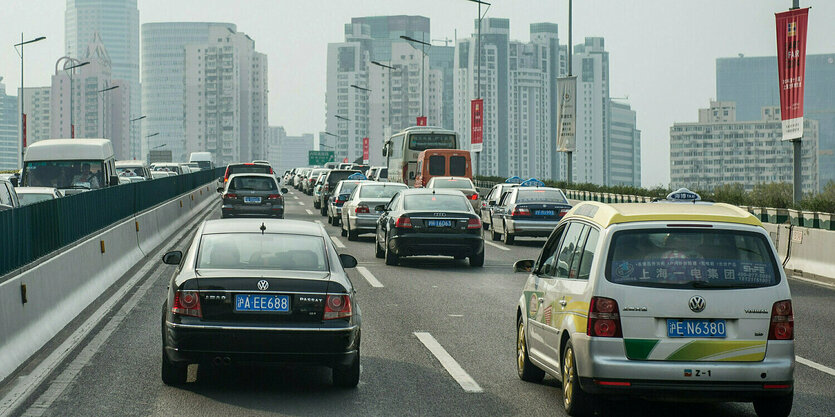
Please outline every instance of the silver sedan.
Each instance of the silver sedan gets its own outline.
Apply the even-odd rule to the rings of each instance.
[[[363,182],[358,185],[349,198],[344,204],[341,211],[342,225],[342,236],[347,236],[350,241],[356,240],[360,233],[375,233],[378,219],[382,211],[377,210],[378,206],[387,204],[396,193],[409,188],[404,184],[392,182]]]

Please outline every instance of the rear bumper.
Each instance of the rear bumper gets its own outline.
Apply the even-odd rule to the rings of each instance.
[[[399,256],[426,255],[470,256],[483,251],[484,245],[484,241],[480,234],[453,234],[419,233],[410,233],[403,235],[395,236],[390,239],[390,249]]]
[[[350,227],[352,231],[368,232],[372,232],[376,231],[376,228],[379,217],[379,215],[373,214],[359,214],[352,216],[348,213],[348,219],[350,223]]]
[[[777,386],[787,386],[787,388],[773,389],[766,389],[764,384],[740,381],[720,382],[678,382],[651,380],[599,380],[581,377],[580,383],[584,391],[594,394],[604,394],[611,397],[641,397],[656,400],[667,400],[700,401],[721,402],[725,401],[742,402],[752,401],[762,398],[772,398],[777,396],[791,394],[793,390],[793,380],[769,382],[769,384]],[[600,385],[614,382],[629,382],[630,386],[622,386]]]
[[[228,216],[241,216],[264,217],[284,217],[284,205],[278,205],[269,204],[263,205],[243,205],[223,204],[221,208],[223,215]]]
[[[166,355],[172,362],[187,363],[209,362],[217,356],[228,357],[234,362],[257,362],[306,363],[330,366],[349,366],[359,349],[360,329],[358,325],[340,328],[259,328],[187,325],[166,322],[164,330],[164,346]]]
[[[508,219],[505,223],[507,226],[508,232],[516,236],[539,237],[548,237],[560,221],[558,220],[528,220]]]

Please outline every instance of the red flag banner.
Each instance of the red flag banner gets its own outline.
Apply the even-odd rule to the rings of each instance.
[[[808,19],[808,8],[776,13],[777,54],[782,126],[782,140],[793,140],[800,139],[803,134],[803,110],[807,23]]]
[[[427,117],[425,116],[418,116],[416,122],[417,122],[417,126],[427,126]]]
[[[369,138],[364,136],[362,144],[363,154],[363,162],[364,164],[368,164],[369,160]]]
[[[476,152],[481,152],[483,148],[483,99],[473,99],[471,103],[471,151]]]

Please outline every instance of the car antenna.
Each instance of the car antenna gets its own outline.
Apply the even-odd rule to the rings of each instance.
[[[263,221],[262,224],[259,229],[261,230],[262,235],[263,235],[266,229],[265,223]]]

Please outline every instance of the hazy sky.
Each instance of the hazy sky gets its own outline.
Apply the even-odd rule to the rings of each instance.
[[[637,114],[638,128],[642,130],[642,176],[645,187],[669,182],[669,128],[674,122],[696,121],[698,108],[706,107],[715,95],[715,59],[719,57],[776,55],[774,13],[788,9],[792,0],[574,0],[574,44],[580,43],[587,36],[603,36],[610,55],[610,92],[613,97],[626,97]],[[461,37],[471,34],[477,4],[462,0],[139,0],[140,23],[166,21],[218,21],[237,23],[238,30],[248,34],[256,41],[256,49],[269,57],[270,125],[284,125],[290,135],[324,130],[326,76],[326,44],[343,40],[343,25],[356,16],[409,14],[430,17],[432,39]],[[48,39],[26,49],[26,86],[47,86],[56,61],[64,52],[64,16],[66,0],[3,0],[3,22],[0,29],[0,72],[9,93],[16,94],[20,76],[19,59],[12,45],[18,42],[22,30],[26,39],[44,35]],[[567,43],[567,0],[494,0],[487,16],[510,18],[512,39],[529,41],[529,23],[545,21],[560,24],[560,43]],[[801,0],[801,7],[810,6],[808,53],[835,53],[835,0]]]

